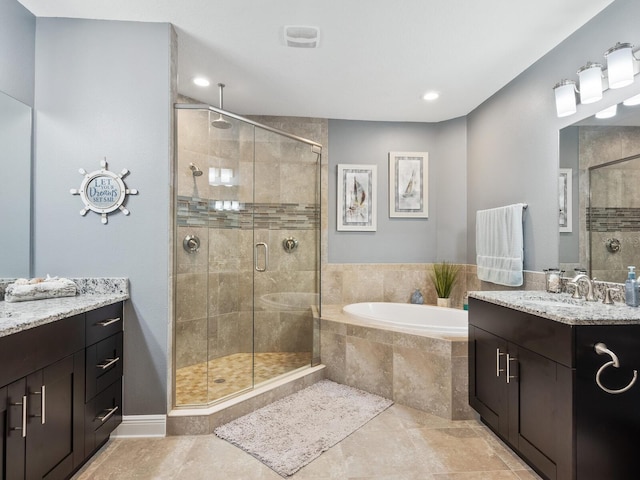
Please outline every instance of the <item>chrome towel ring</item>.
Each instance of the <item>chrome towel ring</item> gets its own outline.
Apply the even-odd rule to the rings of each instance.
[[[616,354],[609,349],[607,347],[604,343],[600,342],[595,345],[595,351],[598,355],[602,355],[606,354],[610,356],[611,360],[607,362],[599,368],[596,374],[596,383],[602,390],[610,394],[620,394],[629,390],[636,382],[638,375],[637,370],[633,370],[633,377],[631,381],[627,386],[617,390],[609,389],[602,385],[600,378],[603,371],[610,366],[614,366],[615,368],[619,368],[619,360]]]

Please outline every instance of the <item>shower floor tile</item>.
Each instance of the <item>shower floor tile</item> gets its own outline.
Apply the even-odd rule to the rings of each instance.
[[[250,353],[241,353],[233,354],[179,369],[176,372],[176,405],[195,405],[207,403],[252,387],[254,374],[256,384],[269,380],[311,363],[311,352],[269,352],[269,353],[255,353],[255,371],[254,367],[254,355]]]

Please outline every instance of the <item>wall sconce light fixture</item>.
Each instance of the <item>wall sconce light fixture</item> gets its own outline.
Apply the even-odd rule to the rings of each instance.
[[[564,117],[576,113],[576,85],[574,81],[563,79],[554,86],[557,115],[559,117]]]
[[[602,76],[602,65],[596,63],[588,62],[585,66],[581,67],[577,72],[579,79],[579,84],[580,102],[583,104],[593,103],[602,99],[603,93]]]
[[[605,72],[601,64],[589,62],[577,71],[579,79],[579,88],[575,81],[565,79],[553,86],[558,117],[564,117],[576,113],[577,109],[576,93],[579,94],[580,103],[585,104],[593,103],[602,99],[604,90],[608,88],[614,89],[624,87],[633,83],[635,74],[639,71],[640,60],[634,56],[633,45],[629,43],[622,43],[618,42],[615,46],[607,50],[604,54],[607,65]],[[607,77],[607,85],[602,81]]]
[[[631,44],[618,42],[615,46],[607,50],[604,54],[607,61],[609,88],[615,89],[624,87],[634,82],[634,58]]]

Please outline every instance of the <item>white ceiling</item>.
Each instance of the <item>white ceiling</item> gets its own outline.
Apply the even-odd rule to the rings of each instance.
[[[64,17],[173,23],[178,33],[179,92],[218,106],[217,82],[225,83],[224,109],[242,114],[283,115],[364,120],[435,122],[466,115],[603,9],[614,0],[224,0],[18,0],[38,17]],[[320,27],[320,46],[316,49],[296,49],[283,46],[284,25],[307,25]],[[208,76],[212,85],[205,90],[190,83],[195,75]],[[439,92],[441,97],[433,102],[422,101],[422,94],[432,90]]]

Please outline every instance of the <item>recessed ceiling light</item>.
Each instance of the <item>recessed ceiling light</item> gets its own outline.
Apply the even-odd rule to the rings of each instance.
[[[197,77],[193,78],[193,83],[198,86],[203,87],[207,87],[210,85],[210,81],[207,79],[203,77]]]
[[[432,101],[437,99],[438,97],[439,99],[439,93],[431,91],[433,92],[431,92],[426,93],[423,97],[423,99],[427,101]]]

